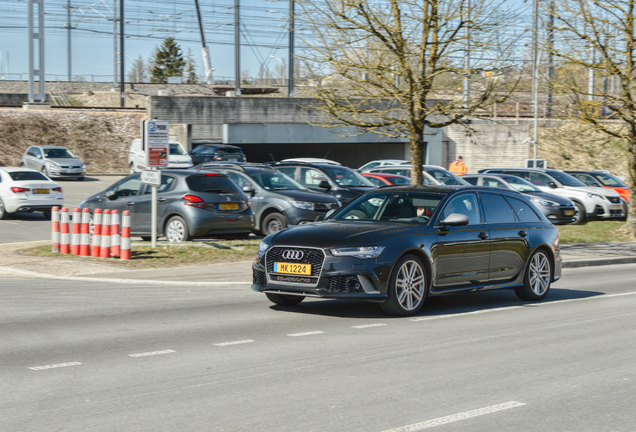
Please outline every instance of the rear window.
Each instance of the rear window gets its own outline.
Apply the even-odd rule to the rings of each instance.
[[[14,172],[8,172],[9,176],[15,181],[20,181],[41,180],[48,181],[48,178],[42,174],[38,172],[26,171],[16,171]]]
[[[243,153],[241,149],[227,148],[219,148],[216,150],[217,154],[223,155],[224,154],[239,155],[243,155]]]
[[[211,174],[207,174],[193,175],[186,178],[186,182],[190,190],[197,192],[222,193],[241,192],[236,184],[232,180],[225,176],[220,176],[215,174]]]

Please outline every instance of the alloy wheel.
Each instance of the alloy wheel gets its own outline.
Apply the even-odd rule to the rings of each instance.
[[[402,264],[397,274],[396,283],[396,296],[397,300],[403,309],[407,311],[412,311],[419,308],[424,299],[425,287],[425,273],[419,262],[408,260]]]
[[[551,275],[550,262],[544,253],[537,253],[531,259],[528,279],[531,289],[535,295],[540,296],[544,295],[548,290],[550,285]]]

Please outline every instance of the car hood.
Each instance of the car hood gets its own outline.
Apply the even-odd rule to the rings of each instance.
[[[336,202],[336,199],[332,195],[324,194],[319,192],[300,190],[268,190],[268,192],[274,192],[285,196],[293,199],[297,201],[318,202]]]
[[[191,164],[192,160],[191,157],[187,155],[169,155],[168,160],[170,162],[190,162]]]
[[[575,187],[565,186],[565,188],[571,191],[575,191],[583,193],[591,193],[596,195],[607,196],[620,196],[617,192],[613,190],[600,187]]]
[[[370,246],[381,245],[391,238],[395,238],[413,231],[413,226],[402,226],[401,224],[357,221],[342,221],[329,220],[321,222],[299,225],[277,232],[268,238],[270,245],[300,246],[324,248],[337,247]],[[423,228],[419,225],[420,234]]]
[[[544,192],[523,192],[530,198],[536,198],[548,200],[553,201],[561,205],[573,205],[572,201],[566,198],[557,195]]]
[[[48,158],[44,160],[55,163],[59,165],[67,165],[65,166],[72,165],[77,165],[81,164],[81,161],[77,158]]]
[[[377,189],[377,187],[373,186],[346,186],[338,185],[343,188],[347,190],[359,192],[360,194],[365,193],[369,191]]]

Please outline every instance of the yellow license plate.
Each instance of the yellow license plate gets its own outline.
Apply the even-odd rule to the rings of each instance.
[[[222,210],[237,210],[239,209],[239,205],[236,203],[221,203],[223,204],[219,204],[219,209]]]
[[[49,189],[34,189],[33,192],[35,194],[49,194]]]
[[[613,209],[621,209],[622,206],[619,204],[613,204]]]
[[[311,264],[306,264],[288,263],[274,262],[274,272],[279,273],[291,274],[298,275],[311,275]]]
[[[571,216],[575,214],[575,211],[573,210],[565,210],[564,213],[566,216]]]

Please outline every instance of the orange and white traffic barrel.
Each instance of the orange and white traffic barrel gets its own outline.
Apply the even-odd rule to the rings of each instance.
[[[79,255],[80,249],[80,236],[81,216],[80,209],[76,207],[73,211],[72,224],[71,249],[71,255]]]
[[[61,210],[61,224],[60,247],[60,254],[70,254],[70,246],[69,223],[69,219],[68,208],[64,207]]]
[[[122,222],[120,256],[121,260],[131,260],[131,242],[130,238],[131,224],[131,218],[130,211],[124,210],[122,216]]]
[[[110,258],[110,230],[111,224],[110,220],[111,218],[109,209],[105,209],[103,212],[101,237],[100,250],[100,258]]]
[[[80,256],[90,256],[90,211],[87,207],[82,210],[81,217],[80,242],[80,250],[79,252]]]
[[[119,221],[119,217],[118,210],[112,210],[111,215],[111,226],[110,230],[111,242],[111,248],[110,252],[113,257],[120,257],[120,242]]]
[[[100,257],[101,232],[102,214],[102,209],[95,209],[94,215],[93,226],[92,242],[91,247],[91,257]]]
[[[56,206],[51,209],[52,232],[51,230],[52,253],[60,253],[60,208]]]

